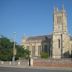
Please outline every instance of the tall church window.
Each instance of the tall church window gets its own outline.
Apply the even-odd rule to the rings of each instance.
[[[58,29],[61,33],[62,31],[62,16],[58,16],[57,19]]]
[[[60,39],[58,39],[58,48],[60,48]]]
[[[44,45],[44,51],[47,52],[48,52],[48,46],[46,45]]]
[[[41,50],[41,46],[39,44],[38,49],[38,53],[40,56]]]
[[[35,56],[35,46],[32,46],[32,56]]]
[[[57,16],[57,22],[58,24],[62,24],[62,16]]]

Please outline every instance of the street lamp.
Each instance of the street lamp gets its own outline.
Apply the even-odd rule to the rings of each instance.
[[[15,42],[15,38],[14,39],[13,50],[13,56],[12,61],[14,62],[15,61],[16,51]],[[15,35],[13,36],[16,37],[16,32],[12,33]]]

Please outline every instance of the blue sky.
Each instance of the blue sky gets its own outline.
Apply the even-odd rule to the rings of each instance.
[[[16,32],[16,36],[15,40],[19,43],[21,42],[21,39],[23,35],[27,36],[42,35],[46,35],[52,33],[53,29],[53,14],[54,6],[57,6],[61,11],[62,5],[63,3],[66,10],[67,14],[68,19],[67,17],[68,23],[68,30],[69,34],[71,34],[72,36],[72,30],[71,32],[72,26],[72,0],[0,0],[0,35],[3,35],[9,37],[10,39],[14,38],[14,36],[13,32]]]

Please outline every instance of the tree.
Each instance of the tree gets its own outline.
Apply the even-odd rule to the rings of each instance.
[[[13,43],[11,42],[9,42],[11,41],[7,38],[3,36],[1,36],[0,41],[0,60],[2,60],[6,61],[7,60],[11,60],[12,56],[12,49],[13,45],[12,47]]]
[[[14,42],[13,42],[9,39],[7,37],[1,36],[0,41],[0,60],[7,61],[11,61],[13,56],[13,46]],[[29,50],[26,49],[16,43],[16,52],[17,50],[16,56],[16,60],[18,60],[20,58],[28,58],[29,54],[30,54]]]
[[[26,49],[19,45],[16,45],[17,54],[16,55],[17,58],[28,59],[30,54],[30,51],[27,49]]]

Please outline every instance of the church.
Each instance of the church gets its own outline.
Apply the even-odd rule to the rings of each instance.
[[[48,35],[37,36],[25,37],[22,38],[22,46],[23,46],[29,50],[30,50],[31,54],[31,57],[40,57],[42,51],[43,52],[47,52],[49,56],[50,57],[55,59],[68,58],[69,58],[72,53],[72,37],[68,34],[67,23],[67,18],[66,9],[65,11],[64,7],[63,5],[62,10],[59,11],[57,7],[54,8],[53,17],[53,30],[52,34]]]

